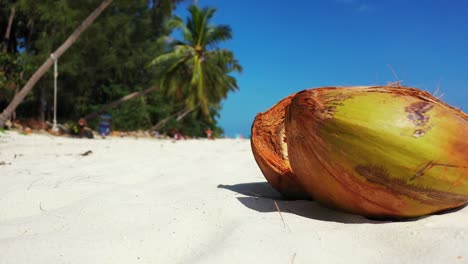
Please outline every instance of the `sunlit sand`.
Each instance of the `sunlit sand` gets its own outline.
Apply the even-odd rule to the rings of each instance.
[[[415,221],[399,222],[380,222],[331,210],[309,201],[286,201],[270,188],[257,166],[252,155],[249,141],[245,139],[199,140],[178,141],[135,138],[77,139],[44,135],[22,135],[15,132],[0,133],[0,263],[255,263],[468,263],[468,208],[445,214],[426,217]]]

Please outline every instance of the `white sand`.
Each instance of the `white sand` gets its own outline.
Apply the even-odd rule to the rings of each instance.
[[[113,138],[92,140],[64,138],[41,135],[22,135],[11,132],[0,135],[0,161],[7,163],[0,166],[0,263],[113,263],[361,263],[468,263],[468,208],[442,215],[437,215],[410,222],[376,222],[357,216],[336,212],[309,201],[283,201],[266,183],[252,156],[249,140],[194,140],[175,142],[151,139]],[[281,210],[285,226],[274,204],[275,200]],[[87,156],[79,155],[89,150],[93,152]]]

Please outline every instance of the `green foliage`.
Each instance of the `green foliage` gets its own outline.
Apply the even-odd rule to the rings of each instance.
[[[167,40],[173,29],[177,19],[172,19],[172,11],[181,0],[153,0],[150,9],[147,0],[115,0],[81,36],[78,40],[58,61],[59,70],[58,83],[58,121],[64,123],[75,121],[79,118],[99,109],[103,106],[135,91],[141,91],[155,84],[163,84],[169,88],[154,92],[127,102],[109,111],[112,116],[113,129],[124,130],[148,129],[163,119],[183,109],[188,105],[200,107],[180,121],[172,120],[159,132],[169,132],[175,129],[185,130],[194,136],[202,136],[207,128],[217,131],[216,117],[219,111],[219,102],[226,97],[228,92],[238,88],[235,79],[227,74],[241,69],[230,51],[208,50],[199,59],[206,59],[209,63],[202,66],[203,84],[208,84],[207,90],[190,90],[194,77],[186,74],[193,66],[184,65],[185,69],[176,69],[172,77],[169,71],[155,70],[146,66],[151,60],[164,54],[168,50]],[[22,87],[32,74],[73,31],[90,12],[100,4],[101,0],[53,0],[47,1],[25,0],[0,1],[0,34],[5,34],[6,20],[14,5],[16,9],[12,31],[13,38],[9,39],[7,53],[0,53],[0,110],[6,107],[17,89]],[[51,69],[38,83],[17,109],[17,116],[21,118],[37,118],[40,113],[45,111],[45,119],[51,121],[53,110],[53,73]],[[226,26],[219,26],[209,30],[205,35],[203,45],[213,46],[218,42],[231,38],[230,29]],[[97,128],[99,119],[88,121],[93,128]],[[219,89],[209,90],[215,84],[222,84]],[[179,84],[185,84],[180,89],[175,87]],[[175,43],[171,43],[170,47],[176,47]],[[205,74],[206,70],[215,74]],[[168,81],[173,85],[165,85]],[[171,65],[166,60],[165,65]]]
[[[59,92],[59,117],[66,120],[71,119],[75,120],[111,101],[150,85],[156,76],[144,67],[152,57],[162,52],[162,46],[154,45],[154,41],[164,35],[170,34],[170,30],[165,28],[164,21],[168,19],[170,13],[167,9],[163,11],[157,8],[159,2],[163,3],[168,1],[158,1],[156,7],[149,9],[147,0],[116,0],[80,38],[75,45],[66,52],[58,61],[59,69],[59,78],[58,82]],[[25,40],[25,61],[33,66],[24,72],[26,80],[33,72],[68,36],[81,22],[101,1],[97,0],[85,0],[81,1],[67,0],[40,1],[30,0],[20,0],[18,4],[20,9],[22,20],[17,22],[23,26],[22,36]],[[24,117],[36,117],[40,103],[42,87],[45,91],[45,99],[48,105],[52,106],[53,92],[53,75],[52,70],[39,81],[34,91],[29,97],[32,101],[26,100],[18,109],[18,113]],[[144,114],[141,119],[133,124],[139,124],[148,119]],[[52,108],[48,106],[46,116],[50,115]]]
[[[19,81],[19,73],[21,72],[21,68],[18,62],[18,55],[14,54],[6,53],[0,53],[0,101],[5,100],[10,100]]]
[[[190,108],[200,107],[205,115],[210,116],[210,108],[215,109],[223,99],[227,97],[228,93],[238,89],[237,80],[229,74],[236,72],[241,72],[242,68],[231,51],[219,49],[218,44],[232,38],[232,33],[230,27],[226,25],[213,25],[209,23],[217,10],[213,8],[205,8],[201,9],[193,4],[189,9],[190,16],[184,24],[181,18],[173,18],[167,24],[172,28],[179,28],[183,33],[183,40],[176,40],[170,43],[170,51],[153,59],[151,64],[158,68],[160,76],[160,85],[166,92],[166,96],[179,100],[183,100],[186,106]]]
[[[110,113],[113,119],[113,129],[121,130],[125,131],[137,129],[148,129],[152,127],[151,118],[148,110],[151,106],[147,104],[145,97],[140,97],[124,104],[117,108],[112,109],[109,113]]]

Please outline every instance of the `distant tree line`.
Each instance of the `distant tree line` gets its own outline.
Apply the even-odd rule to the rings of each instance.
[[[81,117],[88,117],[88,122],[97,125],[99,113],[106,112],[112,116],[113,129],[121,130],[156,129],[162,132],[178,131],[191,136],[203,136],[205,130],[210,128],[220,135],[223,131],[217,124],[221,101],[238,88],[236,80],[231,74],[242,70],[232,52],[219,48],[219,43],[232,38],[231,29],[225,25],[216,26],[209,23],[215,12],[213,8],[189,7],[190,15],[186,21],[173,16],[173,10],[182,1],[166,0],[114,0],[92,25],[81,35],[77,41],[59,60],[59,82],[58,119],[60,123],[74,122]],[[0,34],[2,41],[0,45],[0,111],[6,108],[14,96],[34,72],[102,0],[51,0],[47,1],[27,0],[0,0]],[[32,118],[42,122],[52,120],[53,106],[53,71],[49,70],[37,83],[34,88],[16,109],[13,118],[20,119]],[[182,39],[173,39],[171,32],[181,30]]]

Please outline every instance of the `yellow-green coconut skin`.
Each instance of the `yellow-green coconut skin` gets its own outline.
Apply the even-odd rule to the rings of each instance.
[[[290,164],[306,192],[318,201],[332,207],[369,217],[386,218],[405,218],[421,216],[464,205],[468,200],[468,118],[466,114],[442,102],[428,93],[417,89],[405,87],[334,87],[313,89],[300,92],[295,95],[286,113],[285,126]]]

